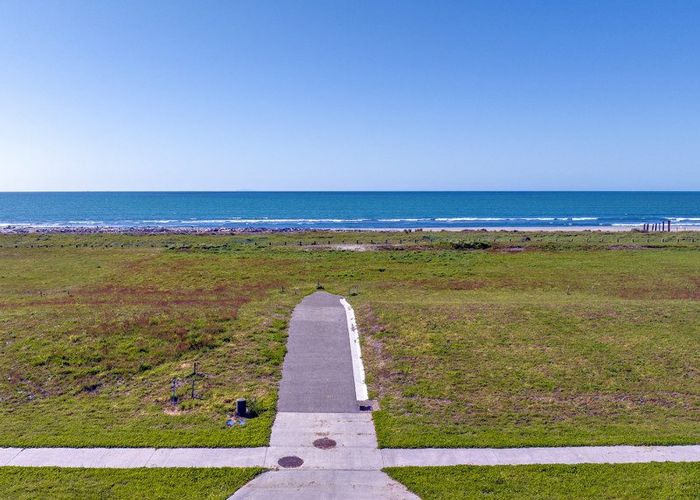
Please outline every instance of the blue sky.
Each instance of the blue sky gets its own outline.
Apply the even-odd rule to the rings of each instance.
[[[498,1],[413,2],[403,1],[250,1],[242,2],[1,0],[0,5],[0,190],[375,190],[700,189],[700,1]]]

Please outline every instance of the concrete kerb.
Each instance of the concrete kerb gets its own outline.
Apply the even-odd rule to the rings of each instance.
[[[352,307],[345,298],[341,298],[340,301],[346,312],[347,326],[351,349],[353,371],[355,388],[357,401],[365,401],[369,399],[368,390],[365,380],[365,372],[362,360],[361,349],[359,335],[359,330],[357,326],[354,311]]]

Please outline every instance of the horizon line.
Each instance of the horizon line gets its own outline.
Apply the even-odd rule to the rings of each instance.
[[[157,193],[168,194],[213,193],[349,193],[473,193],[700,193],[700,189],[693,190],[681,189],[651,190],[647,189],[575,189],[509,190],[488,189],[464,190],[445,189],[427,190],[384,190],[380,189],[374,190],[256,190],[252,189],[238,190],[198,190],[193,190],[0,190],[0,194],[65,194],[136,193],[153,194]]]

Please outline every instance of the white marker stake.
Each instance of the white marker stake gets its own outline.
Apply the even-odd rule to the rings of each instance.
[[[345,309],[351,350],[356,397],[358,401],[365,401],[369,399],[367,387],[365,381],[365,373],[362,361],[359,337],[359,331],[357,326],[354,312],[351,305],[343,297],[339,300]]]

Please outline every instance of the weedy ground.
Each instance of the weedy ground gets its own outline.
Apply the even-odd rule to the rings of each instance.
[[[538,499],[662,498],[689,499],[697,498],[700,487],[700,463],[647,463],[640,464],[529,465],[523,466],[467,466],[445,467],[411,467],[386,469],[390,476],[404,484],[423,499],[519,498]]]
[[[374,414],[381,446],[497,446],[700,443],[700,238],[692,233],[439,233],[311,232],[280,234],[204,235],[50,234],[46,235],[0,235],[0,446],[259,446],[268,443],[285,346],[287,321],[295,304],[318,287],[347,296],[358,314],[369,388],[383,408]],[[242,426],[225,427],[238,396],[253,401],[260,414]],[[193,363],[198,363],[194,399],[191,394]],[[170,402],[174,379],[176,400]]]

